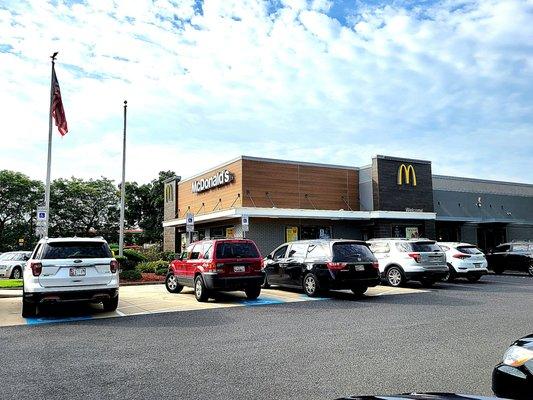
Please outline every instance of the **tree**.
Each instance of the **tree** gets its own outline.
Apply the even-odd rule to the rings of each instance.
[[[36,240],[34,231],[35,221],[35,214],[37,206],[43,199],[44,188],[41,182],[32,180],[27,176],[18,172],[7,170],[0,170],[0,250],[4,251],[17,248],[18,244],[18,239],[24,238],[26,243],[26,248]]]
[[[87,236],[92,234],[94,229],[97,235],[103,236],[109,241],[117,241],[119,224],[119,193],[113,182],[106,178],[85,180],[72,177],[71,179],[60,179],[54,180],[51,186],[50,222],[49,232],[51,236]]]

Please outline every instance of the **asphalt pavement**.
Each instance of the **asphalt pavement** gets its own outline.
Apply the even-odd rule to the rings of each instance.
[[[492,369],[512,341],[533,331],[533,279],[525,276],[484,276],[479,283],[439,284],[429,292],[417,291],[399,296],[377,296],[358,299],[346,292],[337,292],[325,301],[297,302],[249,307],[218,308],[28,326],[0,327],[2,399],[160,399],[173,398],[196,399],[329,399],[354,394],[395,393],[413,391],[441,391],[491,395],[490,382]]]

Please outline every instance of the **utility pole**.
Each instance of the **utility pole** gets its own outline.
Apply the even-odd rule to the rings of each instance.
[[[122,169],[121,194],[120,219],[119,244],[119,256],[123,256],[124,238],[124,229],[125,207],[125,177],[126,155],[126,128],[127,106],[127,102],[125,99],[124,103],[123,130],[123,146]]]

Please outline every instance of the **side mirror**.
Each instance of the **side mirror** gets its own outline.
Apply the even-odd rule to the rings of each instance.
[[[266,259],[271,260],[272,260],[272,255],[270,254],[269,253],[266,257]]]

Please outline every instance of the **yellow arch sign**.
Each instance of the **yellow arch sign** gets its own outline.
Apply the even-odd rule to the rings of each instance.
[[[167,184],[165,188],[165,198],[166,202],[170,202],[173,201],[174,197],[173,188],[172,184]]]
[[[405,180],[405,184],[412,184],[412,186],[416,186],[417,185],[416,174],[413,166],[410,163],[407,167],[405,164],[401,164],[398,170],[397,180],[397,184],[399,185],[403,185],[404,183],[404,178]],[[411,179],[412,177],[412,181],[411,183]]]

